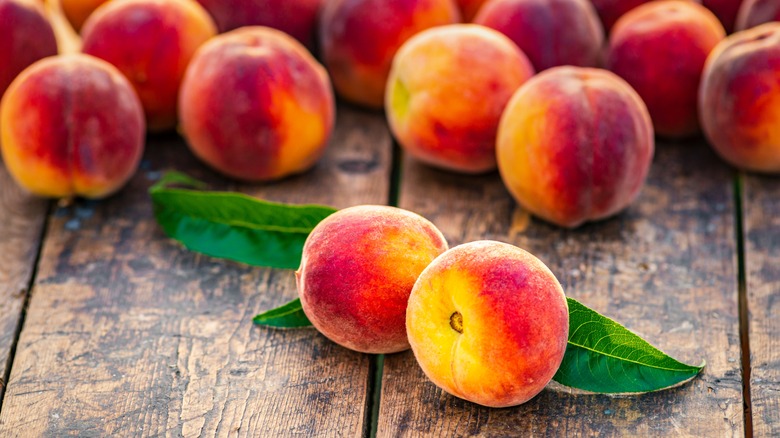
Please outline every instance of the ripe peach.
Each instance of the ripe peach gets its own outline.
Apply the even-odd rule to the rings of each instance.
[[[587,221],[605,218],[615,214],[627,206],[636,198],[649,170],[654,150],[653,130],[648,112],[640,97],[625,81],[605,70],[571,67],[556,67],[534,77],[518,90],[508,105],[499,125],[497,145],[498,166],[504,183],[519,204],[532,213],[548,221],[564,227],[575,227]]]
[[[780,21],[780,1],[772,0],[744,0],[744,1],[738,12],[735,27],[736,30],[745,30],[766,23],[774,21]]]
[[[98,8],[85,23],[83,30],[83,52],[103,59],[116,66],[133,84],[143,104],[149,129],[155,131],[173,128],[176,123],[178,90],[185,70],[196,49],[207,40],[216,34],[216,27],[207,12],[196,2],[188,0],[124,0],[109,2]]]
[[[407,312],[407,332],[414,355],[426,375],[438,386],[452,395],[489,407],[507,407],[524,403],[540,392],[556,373],[562,361],[567,346],[569,327],[568,305],[562,288],[552,272],[537,258],[523,250],[508,244],[491,241],[478,241],[455,247],[435,259],[422,273],[412,289]]]
[[[311,49],[314,49],[314,38],[316,31],[318,14],[323,0],[197,0],[213,17],[220,32],[225,32],[246,26],[268,26],[282,31],[289,34]]]
[[[78,32],[80,30],[87,19],[97,8],[109,0],[60,0],[62,10],[65,16],[73,28]]]
[[[711,145],[727,161],[735,166],[756,172],[780,172],[780,82],[780,22],[771,22],[729,36],[714,49],[707,61],[699,95],[703,130]]]
[[[495,142],[498,123],[505,106],[516,89],[532,76],[534,71],[528,59],[511,40],[498,32],[479,25],[459,24],[427,30],[410,39],[398,52],[387,84],[386,113],[391,130],[404,150],[421,161],[447,169],[468,173],[480,173],[492,170],[496,167]]]
[[[323,152],[333,127],[335,115],[334,97],[325,71],[300,43],[285,33],[266,27],[245,27],[217,36],[202,47],[193,58],[182,83],[180,102],[181,129],[191,149],[200,159],[226,175],[247,181],[260,181],[276,179],[306,170],[313,165]]]
[[[453,0],[330,0],[325,2],[322,9],[320,33],[321,55],[333,81],[337,93],[346,100],[377,110],[383,106],[385,88],[393,58],[400,46],[413,35],[425,29],[458,22],[460,17]]]
[[[473,20],[478,13],[481,8],[488,0],[457,0],[457,3],[461,11],[464,21],[469,22]]]
[[[21,73],[8,89],[0,106],[0,123],[2,155],[9,172],[20,185],[36,195],[51,197],[83,196],[89,198],[103,198],[121,188],[133,174],[138,166],[143,151],[145,128],[141,104],[127,79],[116,69],[106,62],[85,55],[76,54],[47,58],[36,63]]]
[[[604,32],[595,10],[589,0],[491,0],[481,10],[473,22],[495,29],[509,37],[527,56],[537,71],[560,65],[571,65],[589,67],[599,66],[604,39]]]
[[[647,105],[657,134],[669,137],[684,137],[699,133],[697,105],[697,92],[706,57],[719,41],[725,37],[725,31],[715,15],[704,7],[694,3],[678,1],[650,2],[633,10],[620,19],[615,26],[611,35],[607,57],[607,68],[626,80],[639,94]]]
[[[316,328],[331,340],[347,348],[366,353],[392,353],[409,349],[406,331],[406,311],[409,295],[419,275],[430,262],[447,249],[446,239],[434,225],[419,215],[398,208],[382,206],[358,206],[342,210],[330,216],[317,225],[306,240],[300,267],[296,274],[298,290],[304,312]]]
[[[44,12],[39,3],[29,0],[0,0],[0,97],[19,73],[36,61],[48,56],[57,55],[57,43],[51,26],[45,17]]]
[[[723,25],[727,33],[731,33],[734,29],[734,26],[738,11],[744,0],[702,0],[702,5],[708,8],[716,15]]]

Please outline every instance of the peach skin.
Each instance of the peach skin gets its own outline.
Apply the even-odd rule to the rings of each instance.
[[[527,56],[537,71],[561,65],[570,65],[588,67],[595,67],[601,65],[601,54],[605,38],[603,29],[595,10],[589,0],[491,0],[481,10],[473,22],[499,31],[514,41]]]
[[[27,0],[0,0],[0,97],[13,80],[26,68],[35,62],[45,57],[57,55],[57,44],[52,27],[45,17],[43,9],[38,2]]]
[[[496,132],[501,115],[512,94],[535,73],[528,59],[516,45],[503,34],[483,26],[471,24],[458,24],[430,29],[417,35],[404,44],[396,56],[387,86],[386,101],[386,114],[391,130],[405,152],[425,163],[445,169],[466,173],[483,173],[496,169],[495,146]]]
[[[86,55],[75,54],[47,58],[37,62],[21,73],[8,89],[0,105],[0,123],[2,155],[9,172],[19,185],[36,195],[47,197],[70,197],[103,198],[118,190],[127,182],[137,169],[143,151],[145,128],[141,104],[127,79],[116,69],[106,62]]]
[[[620,19],[612,30],[607,57],[607,68],[625,79],[645,101],[653,121],[655,132],[660,136],[675,138],[692,136],[700,132],[697,103],[697,92],[706,58],[715,45],[725,37],[725,30],[715,15],[699,4],[680,1],[655,1],[634,9]]]
[[[780,173],[780,80],[780,22],[771,22],[729,36],[714,49],[707,60],[699,94],[701,121],[705,135],[718,154],[734,166],[751,171],[771,173]]]
[[[122,0],[107,2],[96,10],[87,20],[82,31],[83,43],[83,52],[105,60],[117,67],[133,84],[143,104],[149,130],[160,131],[174,128],[177,120],[177,97],[184,72],[193,54],[198,47],[216,34],[216,28],[210,16],[197,2],[189,0]]]
[[[561,364],[567,346],[569,327],[568,305],[562,287],[549,269],[536,257],[512,245],[491,241],[478,241],[455,247],[435,259],[422,273],[412,289],[407,311],[407,331],[411,347],[420,366],[431,381],[450,394],[481,405],[492,407],[508,407],[524,403],[539,393],[553,377]]]
[[[587,221],[603,219],[615,214],[633,202],[643,185],[651,163],[654,150],[653,130],[646,107],[638,95],[625,81],[605,70],[573,67],[555,67],[537,75],[520,88],[509,103],[499,125],[497,148],[499,170],[506,187],[521,206],[538,217],[563,227],[576,227]]]
[[[419,275],[432,260],[447,249],[447,243],[440,231],[423,217],[399,208],[369,205],[347,208],[331,215],[316,226],[305,242],[301,264],[296,274],[298,290],[304,312],[315,327],[324,335],[336,343],[352,350],[369,353],[391,353],[409,349],[406,331],[406,312],[409,295]]]
[[[346,100],[368,108],[381,109],[384,102],[384,94],[392,60],[400,46],[413,35],[428,28],[459,22],[460,18],[456,5],[450,0],[329,0],[323,4],[319,37],[322,59],[331,76],[337,93]]]
[[[180,98],[181,131],[195,155],[214,168],[231,177],[248,181],[269,181],[302,172],[314,165],[324,151],[334,124],[335,110],[333,93],[325,70],[298,41],[281,31],[259,26],[242,28],[220,35],[204,45],[194,56],[182,83]]]

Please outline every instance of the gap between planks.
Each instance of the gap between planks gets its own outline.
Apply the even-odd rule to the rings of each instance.
[[[45,207],[44,218],[38,238],[30,275],[25,287],[22,307],[8,355],[5,372],[0,381],[0,411],[2,411],[6,387],[8,381],[11,374],[17,347],[21,332],[25,322],[27,310],[30,301],[32,288],[37,277],[38,265],[47,231],[51,212],[52,212],[52,203],[50,200]]]
[[[734,193],[735,231],[737,248],[738,268],[738,280],[739,331],[742,354],[741,360],[742,370],[743,403],[744,433],[747,438],[753,438],[753,430],[751,392],[750,382],[751,376],[749,325],[749,314],[747,294],[746,258],[744,237],[744,213],[745,209],[744,176],[742,172],[736,172],[734,178]]]

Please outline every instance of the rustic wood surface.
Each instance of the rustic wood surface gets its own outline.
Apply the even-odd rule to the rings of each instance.
[[[778,303],[780,284],[780,179],[747,175],[742,193],[745,283],[750,359],[751,424],[744,421],[739,301],[738,218],[733,170],[722,164],[702,141],[659,144],[648,185],[636,203],[615,218],[567,232],[526,215],[507,194],[497,174],[472,177],[434,170],[408,159],[401,160],[400,187],[392,187],[392,143],[382,115],[341,106],[331,149],[313,171],[272,184],[240,185],[230,183],[197,162],[176,135],[151,138],[141,170],[126,189],[108,200],[53,207],[46,222],[47,203],[23,194],[0,167],[0,368],[9,378],[0,410],[0,436],[368,436],[374,426],[377,436],[514,436],[522,433],[552,436],[743,436],[752,427],[757,437],[780,435],[780,369]],[[271,200],[336,206],[395,203],[428,217],[441,228],[452,245],[480,238],[508,241],[535,253],[555,271],[570,296],[619,321],[678,359],[691,363],[708,362],[704,375],[674,390],[632,397],[579,394],[553,384],[528,404],[512,409],[488,409],[451,397],[426,380],[410,352],[386,356],[383,368],[374,371],[375,358],[341,349],[312,330],[276,331],[253,326],[252,316],[296,297],[291,272],[252,267],[193,254],[166,237],[153,219],[147,189],[167,169],[183,170],[219,189],[237,190]],[[381,380],[381,399],[372,398],[376,377]],[[22,309],[32,280],[28,311]]]
[[[255,268],[189,253],[164,235],[153,219],[147,189],[164,169],[176,168],[213,183],[213,187],[238,189],[278,201],[323,203],[339,207],[358,204],[387,202],[392,143],[381,115],[340,108],[338,126],[332,148],[313,171],[275,184],[236,187],[227,184],[196,162],[177,137],[151,139],[141,171],[123,192],[103,202],[82,202],[54,211],[48,230],[0,417],[0,436],[286,436],[360,436],[368,431],[369,382],[373,381],[371,357],[338,347],[313,330],[268,330],[252,325],[252,316],[296,297],[293,272]],[[2,293],[19,296],[27,275],[20,271],[13,282],[3,281]],[[18,264],[29,264],[30,250],[22,250]],[[34,209],[15,221],[17,225],[37,213]],[[17,244],[35,240],[20,232]],[[16,258],[3,252],[3,261]]]
[[[750,380],[753,424],[755,437],[780,437],[780,181],[777,177],[749,176],[744,179],[744,201],[747,294],[750,348],[752,357]]]
[[[0,401],[2,400],[5,387],[5,380],[10,369],[11,352],[16,340],[23,308],[41,238],[41,233],[45,218],[48,202],[36,198],[24,192],[15,185],[0,159]]]
[[[618,217],[568,232],[530,218],[513,203],[496,174],[479,177],[463,177],[426,168],[409,160],[405,160],[399,206],[422,213],[440,227],[452,245],[481,238],[508,241],[530,251],[546,262],[561,281],[568,295],[615,319],[670,354],[691,364],[708,361],[704,374],[690,383],[670,391],[623,398],[594,395],[575,395],[564,389],[547,389],[529,403],[512,409],[486,409],[445,394],[428,381],[409,352],[385,357],[378,436],[510,436],[531,434],[553,436],[740,436],[744,434],[739,326],[735,213],[732,187],[733,175],[703,143],[659,144],[648,183],[637,203]]]

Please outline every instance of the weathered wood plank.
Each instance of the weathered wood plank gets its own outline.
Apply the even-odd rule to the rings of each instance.
[[[2,400],[5,387],[4,379],[8,372],[11,360],[10,354],[15,341],[31,276],[34,270],[34,264],[39,245],[47,207],[47,201],[36,198],[20,189],[11,178],[0,159],[0,400]]]
[[[744,181],[745,253],[747,297],[749,315],[748,323],[751,357],[751,377],[750,381],[753,425],[755,437],[780,436],[780,179],[773,177],[747,176]]]
[[[288,436],[361,435],[366,428],[370,357],[338,347],[313,330],[277,331],[254,327],[250,319],[258,312],[282,304],[296,296],[293,273],[252,267],[212,259],[185,251],[165,237],[153,219],[146,190],[162,169],[175,168],[227,188],[227,184],[194,160],[178,139],[151,141],[143,170],[120,195],[101,203],[78,203],[74,209],[58,209],[50,224],[29,309],[8,386],[6,404],[0,416],[0,436],[61,436],[69,433],[84,436]],[[391,143],[382,117],[340,108],[337,133],[327,154],[312,172],[274,184],[238,187],[271,200],[330,204],[339,207],[364,203],[385,203],[388,191]]]
[[[568,295],[615,319],[675,357],[693,364],[707,359],[706,372],[694,382],[672,390],[633,397],[616,397],[574,394],[565,389],[547,389],[527,404],[511,409],[487,409],[449,396],[427,381],[410,352],[388,356],[385,361],[378,431],[380,436],[459,436],[470,435],[495,436],[537,435],[558,436],[743,436],[743,417],[737,296],[737,272],[732,174],[703,143],[659,145],[649,182],[638,201],[619,217],[572,231],[562,230],[528,217],[514,205],[496,174],[468,178],[433,170],[405,159],[400,205],[423,214],[439,226],[452,244],[481,239],[504,240],[515,244],[539,256],[560,279]]]

